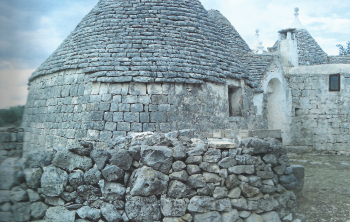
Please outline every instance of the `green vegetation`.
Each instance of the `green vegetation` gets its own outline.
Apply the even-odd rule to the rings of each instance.
[[[339,55],[350,55],[350,41],[349,40],[346,44],[348,45],[345,47],[344,47],[340,44],[336,45],[339,49]]]
[[[23,113],[24,111],[24,106],[13,106],[15,107],[11,107],[8,109],[0,109],[0,127],[7,127],[9,126],[18,127],[21,125]]]

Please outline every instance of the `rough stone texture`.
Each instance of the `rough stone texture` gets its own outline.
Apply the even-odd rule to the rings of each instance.
[[[109,222],[117,222],[122,220],[122,215],[117,211],[116,207],[112,204],[107,203],[103,203],[101,206],[101,212],[104,218]]]
[[[47,209],[48,209],[48,206],[45,204],[41,202],[34,202],[36,203],[32,203],[30,206],[31,217],[35,218],[33,219],[38,219],[42,218],[45,214]]]
[[[74,186],[75,188],[79,186],[84,184],[84,173],[80,170],[77,170],[73,171],[73,172],[69,174],[69,181],[70,185]]]
[[[106,200],[111,201],[115,200],[124,199],[124,197],[126,190],[125,186],[119,183],[109,182],[104,182],[103,180],[99,182],[99,184],[101,189],[102,195]]]
[[[188,199],[187,201],[183,199],[177,199],[161,198],[161,211],[164,216],[169,217],[181,217],[185,215],[187,209]]]
[[[199,214],[195,214],[194,218],[194,222],[222,222],[222,219],[220,214],[218,213],[220,212],[215,211],[214,212],[210,212]]]
[[[185,184],[179,181],[175,180],[174,180],[169,183],[169,185],[167,195],[172,198],[181,198],[186,196],[190,191],[190,187],[189,187]]]
[[[23,171],[25,176],[25,177],[28,187],[35,189],[39,188],[40,184],[40,180],[43,173],[42,169],[40,168],[28,168]]]
[[[108,152],[104,150],[92,150],[92,153],[91,151],[90,156],[97,166],[99,170],[102,170],[104,167],[107,161],[111,158],[111,154]]]
[[[68,151],[60,151],[55,154],[55,155],[52,161],[53,165],[69,171],[70,172],[76,169],[80,169],[84,171],[88,170],[92,165],[92,161],[90,158],[83,156],[78,155]]]
[[[126,199],[125,211],[129,219],[136,222],[150,222],[159,220],[161,217],[160,205],[160,201],[158,200],[157,200],[156,196],[145,197],[131,196],[127,196]]]
[[[101,215],[101,211],[99,209],[95,209],[88,206],[84,206],[76,211],[77,215],[84,219],[89,219],[95,221],[99,219]]]
[[[102,195],[101,192],[101,190],[91,185],[82,185],[77,188],[77,192],[80,197],[84,198],[84,200],[95,200]]]
[[[132,157],[126,150],[118,150],[117,152],[113,154],[111,160],[110,158],[110,163],[111,165],[115,165],[119,167],[124,170],[129,170],[132,163],[133,158]]]
[[[89,185],[94,185],[98,183],[101,177],[101,173],[98,169],[96,164],[93,168],[85,172],[84,177],[84,182]]]
[[[119,179],[124,177],[124,171],[120,168],[116,166],[111,165],[107,165],[102,171],[102,174],[104,178],[108,181],[115,181]]]
[[[166,192],[169,179],[169,177],[162,173],[154,170],[151,168],[145,166],[133,172],[133,174],[130,179],[131,191],[130,190],[131,195],[136,196],[149,196],[154,195],[161,194],[164,192]]]
[[[64,171],[60,169],[53,166],[48,166],[50,167],[47,167],[43,174],[41,178],[41,182],[42,192],[46,195],[51,197],[60,196],[64,190],[65,186],[67,185],[68,179],[68,174]]]
[[[30,217],[30,203],[28,202],[19,202],[21,203],[17,203],[12,206],[11,209],[12,210],[15,221],[29,221]]]
[[[65,208],[65,207],[60,206],[58,207],[52,207],[47,210],[45,215],[47,219],[48,220],[54,222],[59,222],[64,221],[69,222],[73,222],[75,221],[75,217],[76,211],[70,211]]]
[[[166,147],[156,146],[148,147],[150,146],[142,146],[141,151],[141,159],[144,164],[148,166],[153,168],[155,170],[159,171],[163,173],[168,173],[172,165],[173,161],[173,151],[170,149]]]
[[[12,188],[14,186],[18,185],[23,181],[23,177],[24,177],[20,163],[18,158],[8,158],[1,163],[0,168],[0,181],[1,181],[0,185],[0,189],[4,190],[8,190]]]

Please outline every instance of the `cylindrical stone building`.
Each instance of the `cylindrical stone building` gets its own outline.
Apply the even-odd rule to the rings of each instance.
[[[100,0],[92,10],[58,48],[33,74],[29,80],[29,93],[22,125],[25,129],[24,153],[37,149],[63,149],[78,140],[93,141],[97,147],[105,147],[110,140],[119,136],[124,136],[131,132],[155,131],[162,132],[192,128],[204,132],[214,129],[224,129],[228,127],[230,113],[238,111],[229,109],[230,89],[237,88],[252,90],[253,82],[231,47],[217,21],[211,17],[198,0]]]

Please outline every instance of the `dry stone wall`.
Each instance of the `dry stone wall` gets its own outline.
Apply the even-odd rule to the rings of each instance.
[[[328,59],[328,64],[350,64],[350,56],[329,56]]]
[[[292,144],[303,146],[313,146],[314,149],[321,150],[331,150],[344,151],[349,149],[349,137],[350,133],[349,129],[350,121],[349,111],[350,107],[350,89],[347,87],[350,83],[350,75],[342,73],[340,77],[341,80],[340,91],[329,91],[329,75],[323,74],[296,74],[290,75],[290,81],[292,92],[293,108],[294,116],[292,119],[291,131],[294,134]]]
[[[12,157],[22,157],[23,140],[24,132],[23,128],[2,127],[0,129],[0,163],[7,158]]]
[[[204,133],[211,129],[224,129],[229,128],[228,91],[227,85],[214,83],[194,84],[172,83],[119,83],[91,82],[90,76],[79,70],[72,70],[44,76],[35,79],[31,83],[22,125],[26,130],[25,135],[24,154],[30,150],[42,149],[64,149],[77,140],[93,141],[96,148],[108,147],[109,141],[121,136],[125,136],[131,132],[142,132],[146,131],[165,132],[189,128],[195,128]],[[250,126],[254,123],[261,123],[255,117],[254,106],[248,98],[252,98],[253,90],[243,84],[246,89],[244,97],[244,121],[238,121]],[[241,127],[236,123],[235,128]]]
[[[296,198],[292,190],[298,183],[290,166],[286,152],[279,140],[250,138],[242,139],[239,146],[230,139],[215,139],[203,140],[196,138],[194,130],[183,130],[164,134],[146,132],[118,138],[110,149],[95,149],[92,143],[83,141],[67,150],[61,150],[57,152],[43,152],[33,151],[24,158],[11,158],[2,163],[0,197],[1,204],[0,215],[2,221],[63,221],[67,222],[104,221],[112,222],[119,221],[165,221],[169,222],[194,221],[231,221],[235,222],[262,221],[292,221],[296,208]]]

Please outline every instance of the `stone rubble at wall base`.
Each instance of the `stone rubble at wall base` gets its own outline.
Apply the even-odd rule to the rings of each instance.
[[[233,140],[202,140],[194,137],[194,130],[182,130],[164,134],[147,132],[120,138],[114,141],[113,149],[106,150],[93,149],[92,144],[84,142],[66,151],[47,153],[40,155],[36,152],[30,153],[24,158],[8,158],[1,164],[0,221],[63,221],[67,222],[100,221],[114,222],[119,221],[165,221],[169,222],[180,221],[245,221],[301,221],[296,218],[296,197],[292,190],[298,183],[294,176],[284,148],[278,140],[270,138],[266,139],[250,138],[242,139],[238,147]]]

